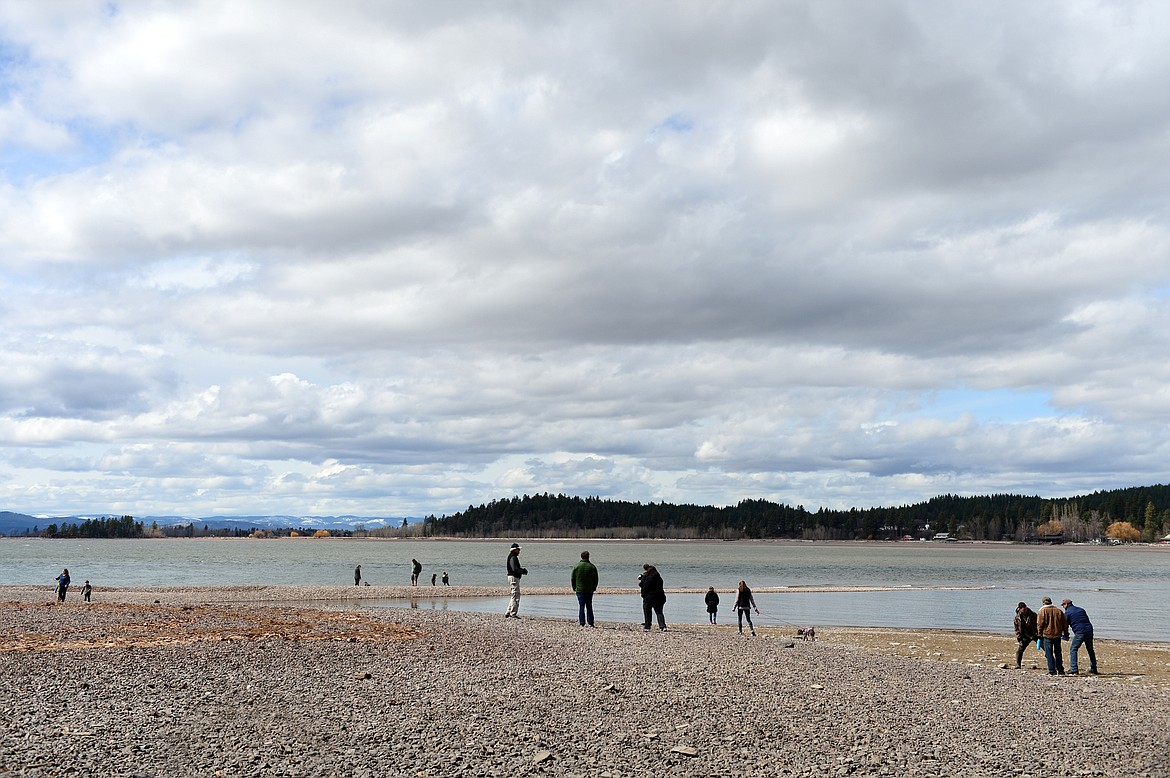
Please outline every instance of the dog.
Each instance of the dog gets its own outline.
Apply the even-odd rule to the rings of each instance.
[[[806,627],[802,628],[797,628],[796,637],[800,638],[807,641],[816,641],[816,634],[815,627]]]

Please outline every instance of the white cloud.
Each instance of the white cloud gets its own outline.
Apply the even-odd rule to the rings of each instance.
[[[0,90],[0,152],[15,172],[0,183],[2,373],[0,377],[0,507],[29,511],[443,513],[511,492],[547,491],[724,504],[755,496],[815,506],[892,504],[959,492],[1064,493],[1163,480],[1167,440],[1166,289],[1170,284],[1166,190],[1170,108],[1161,95],[1170,72],[1167,10],[1153,2],[1116,6],[994,3],[970,6],[739,3],[736,7],[572,3],[516,8],[287,3],[276,16],[236,3],[202,1],[75,8],[16,2],[0,28],[5,61]]]

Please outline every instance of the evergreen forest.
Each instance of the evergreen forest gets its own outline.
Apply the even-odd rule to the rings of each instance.
[[[763,500],[744,500],[733,506],[717,507],[683,504],[630,502],[589,497],[541,494],[499,499],[446,517],[428,516],[420,530],[423,535],[455,537],[547,537],[761,539],[849,540],[933,538],[942,534],[964,540],[1085,541],[1104,538],[1109,527],[1117,522],[1129,522],[1141,535],[1141,540],[1156,541],[1170,531],[1170,484],[1099,492],[1070,498],[1050,499],[1009,494],[965,497],[946,495],[913,505],[841,510],[819,509],[812,513],[800,505],[794,507]]]

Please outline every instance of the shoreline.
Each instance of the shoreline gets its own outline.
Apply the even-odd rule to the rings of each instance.
[[[507,598],[504,587],[459,586],[443,587],[417,586],[309,586],[257,585],[249,586],[127,587],[97,591],[95,602],[81,603],[79,593],[61,606],[44,587],[0,586],[0,608],[33,605],[82,610],[96,606],[130,606],[166,609],[215,608],[261,609],[270,608],[307,612],[336,611],[338,606],[347,603],[403,601],[403,608],[362,609],[363,615],[379,609],[392,616],[412,610],[405,604],[412,600],[443,599]],[[928,629],[892,626],[815,625],[818,641],[875,654],[921,660],[995,666],[1014,664],[1015,641],[1013,633],[958,629]],[[1112,677],[1140,680],[1170,688],[1170,641],[1098,638],[1096,642],[1104,673]],[[900,587],[862,587],[786,588],[756,589],[757,593],[769,592],[905,590]],[[672,629],[703,634],[722,631],[735,620],[732,610],[722,612],[724,623],[714,630],[705,624],[672,623]],[[772,638],[797,639],[791,626],[760,626],[759,632]],[[533,588],[524,590],[524,597],[569,596],[565,588]],[[1044,660],[1039,651],[1025,651],[1024,666],[1043,670]],[[638,595],[637,588],[601,588],[597,595]],[[573,619],[550,616],[529,616],[530,622],[571,623]],[[705,589],[669,589],[667,594],[700,594]],[[495,615],[466,611],[453,611],[491,620]],[[945,590],[964,587],[922,587]],[[1081,663],[1088,662],[1082,650]]]

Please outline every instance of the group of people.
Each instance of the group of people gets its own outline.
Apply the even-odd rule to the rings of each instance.
[[[67,592],[71,584],[71,579],[68,568],[63,568],[62,573],[56,577],[56,582],[55,590],[57,601],[63,603],[66,599]],[[82,590],[83,598],[85,602],[91,602],[92,587],[89,580],[85,580]]]
[[[659,631],[667,631],[664,608],[667,599],[662,578],[655,566],[647,563],[638,579],[643,609],[643,631],[651,631],[653,620],[657,621]],[[577,598],[579,609],[578,617],[580,626],[594,627],[593,596],[598,587],[599,577],[596,566],[591,562],[589,551],[581,551],[580,560],[571,570],[570,583]],[[510,547],[506,563],[506,569],[511,595],[505,618],[517,618],[521,595],[520,580],[529,571],[520,564],[521,545],[514,543]],[[752,593],[745,581],[740,580],[737,590],[737,595],[734,606],[738,615],[739,633],[743,634],[743,621],[745,616],[752,636],[756,634],[751,617],[751,609],[760,614]],[[719,598],[712,585],[705,596],[710,623],[715,625]]]
[[[412,564],[411,585],[416,586],[422,570],[422,564],[416,559],[411,559]],[[359,587],[362,583],[362,578],[361,565],[357,564],[354,570],[354,585]],[[447,571],[442,572],[442,583],[445,587],[450,585],[450,579]],[[436,573],[431,575],[431,586],[437,586],[438,573]]]
[[[743,634],[743,622],[746,617],[751,635],[756,635],[750,612],[755,609],[756,615],[760,613],[751,590],[743,579],[737,586],[736,599],[733,606],[737,614],[737,618],[739,633]],[[717,624],[717,615],[720,598],[712,585],[704,597],[710,625]]]
[[[1017,640],[1016,667],[1020,669],[1025,650],[1034,643],[1045,653],[1048,675],[1079,675],[1078,652],[1082,645],[1087,649],[1090,665],[1088,674],[1099,674],[1093,639],[1093,626],[1085,610],[1066,597],[1059,607],[1053,605],[1051,597],[1042,598],[1042,606],[1038,612],[1034,612],[1023,602],[1019,603],[1015,612],[1014,627]],[[1067,673],[1064,664],[1062,644],[1063,640],[1069,640],[1069,667]]]

